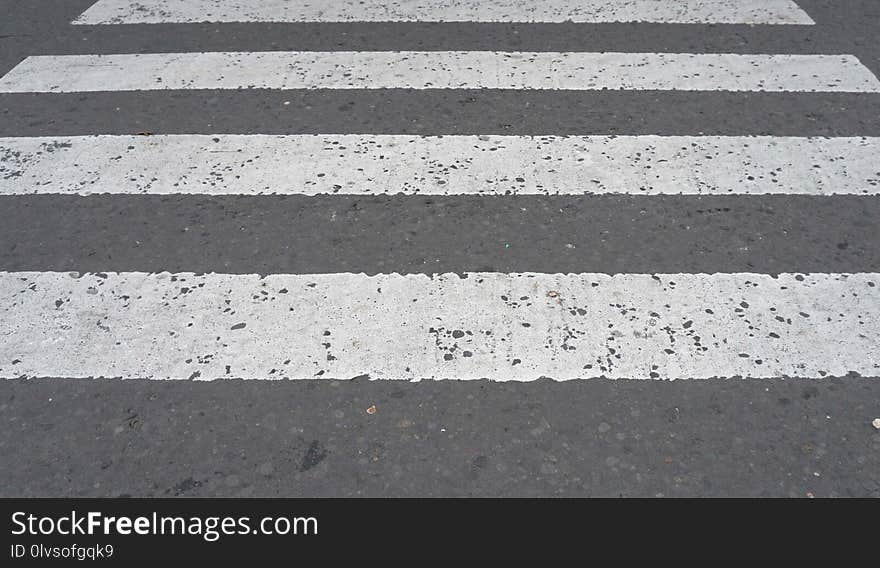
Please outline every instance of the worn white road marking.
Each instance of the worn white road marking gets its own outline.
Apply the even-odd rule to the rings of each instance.
[[[809,16],[791,0],[465,0],[448,1],[412,0],[311,0],[292,2],[288,0],[262,0],[258,2],[243,0],[99,0],[74,22],[78,24],[158,23],[173,22],[323,22],[390,21],[573,22],[733,23],[758,24],[814,24]]]
[[[798,377],[840,376],[851,372],[876,376],[880,370],[880,274],[689,274],[637,275],[472,273],[463,278],[456,275],[367,275],[361,274],[269,275],[107,273],[82,275],[46,272],[0,272],[0,376],[109,377],[171,379],[352,377],[367,374],[376,379],[459,379],[530,380],[545,376],[557,379],[603,376],[617,378]]]
[[[61,92],[190,89],[368,89],[391,88],[430,89],[508,89],[750,91],[880,92],[880,81],[852,55],[779,55],[646,53],[440,51],[432,52],[276,52],[223,52],[43,56],[29,56],[0,80],[0,92]]]
[[[357,135],[163,135],[151,136],[0,137],[0,195],[33,194],[299,194],[306,195],[329,194],[369,195],[384,194],[465,195],[546,194],[767,194],[880,194],[880,138],[842,138],[683,136],[455,136]]]

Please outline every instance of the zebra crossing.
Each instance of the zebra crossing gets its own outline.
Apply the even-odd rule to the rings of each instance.
[[[320,378],[537,380],[603,377],[656,379],[820,377],[878,373],[880,317],[876,272],[821,272],[603,273],[590,266],[569,273],[466,271],[403,273],[302,272],[265,274],[117,271],[110,265],[90,273],[28,270],[0,272],[2,354],[0,376],[172,379],[303,379]],[[221,197],[290,195],[333,200],[356,196],[516,199],[521,196],[571,196],[586,202],[604,195],[752,198],[756,196],[875,197],[880,186],[876,137],[677,135],[474,135],[327,133],[296,135],[146,132],[142,135],[99,134],[0,138],[0,199],[89,198],[207,195]],[[220,51],[198,52],[31,55],[0,78],[0,94],[114,93],[123,96],[153,91],[258,91],[495,90],[556,93],[600,91],[689,92],[695,97],[714,92],[877,95],[880,81],[853,53],[783,54],[462,51]],[[794,2],[737,0],[541,2],[258,3],[215,0],[99,0],[72,23],[105,26],[204,22],[650,22],[668,24],[816,25]]]
[[[515,0],[432,2],[425,0],[397,0],[389,3],[379,0],[327,2],[314,1],[291,4],[282,0],[267,0],[256,5],[240,0],[156,0],[149,2],[133,0],[100,0],[74,20],[74,24],[107,24],[183,22],[233,22],[256,21],[291,22],[401,21],[554,22],[624,22],[790,24],[812,25],[812,19],[791,0],[687,0],[671,3],[658,2],[654,0],[629,0],[622,2],[611,0],[541,0],[534,2],[522,2]]]
[[[755,274],[675,275],[533,274],[402,275],[324,274],[271,276],[120,273],[102,274],[19,273],[0,277],[0,290],[10,303],[2,317],[17,331],[6,343],[11,352],[27,353],[36,345],[42,346],[40,354],[0,365],[0,373],[33,376],[119,376],[125,378],[278,378],[351,377],[367,374],[376,379],[461,379],[528,380],[546,376],[558,379],[652,377],[677,378],[815,376],[876,373],[876,362],[867,357],[877,340],[871,331],[880,321],[880,306],[876,301],[876,274],[780,275],[776,277]]]
[[[253,53],[218,52],[210,53],[186,53],[37,56],[29,57],[0,81],[0,92],[67,92],[253,88],[258,89],[493,89],[737,91],[880,92],[880,81],[853,56],[700,54],[458,52],[275,52]]]
[[[418,136],[398,135],[219,135],[116,135],[0,138],[0,148],[8,158],[0,164],[4,195],[196,194],[213,195],[604,195],[876,195],[880,190],[880,180],[875,161],[880,148],[880,138],[873,137],[615,136],[509,136],[487,135]]]

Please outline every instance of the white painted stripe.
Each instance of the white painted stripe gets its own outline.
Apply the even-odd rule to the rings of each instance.
[[[629,90],[868,92],[880,92],[880,81],[852,55],[781,55],[638,53],[543,53],[478,51],[454,52],[282,52],[278,51],[44,56],[30,56],[0,80],[0,92],[60,92],[189,89],[367,89],[390,88],[432,89],[498,89]]]
[[[410,0],[308,0],[300,3],[287,0],[262,0],[258,2],[243,0],[99,0],[73,23],[96,24],[190,22],[298,22],[419,21],[540,22],[591,22],[729,23],[764,24],[814,24],[813,20],[791,0],[458,0],[454,1]]]
[[[462,195],[596,194],[623,193],[646,195],[668,194],[711,195],[738,194],[880,194],[880,138],[837,138],[685,136],[445,136],[427,137],[403,135],[165,135],[157,136],[97,136],[0,138],[0,195],[43,194],[299,194],[306,195],[329,194],[369,195],[386,194]]]
[[[873,376],[880,374],[880,274],[826,274],[769,276],[757,274],[683,274],[661,275],[548,274],[390,275],[339,274],[266,276],[121,273],[78,275],[61,273],[0,272],[0,377],[27,376],[157,378],[347,378],[367,373],[373,378],[530,380],[545,376],[557,379],[604,376],[613,378],[804,377],[838,376],[852,372]]]

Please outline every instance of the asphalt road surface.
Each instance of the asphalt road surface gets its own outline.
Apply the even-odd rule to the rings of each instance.
[[[880,496],[880,330],[880,3],[876,0],[587,0],[428,2],[248,2],[236,0],[0,0],[0,323],[0,496]]]

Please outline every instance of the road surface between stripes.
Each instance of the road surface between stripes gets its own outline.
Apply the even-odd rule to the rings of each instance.
[[[10,112],[2,114],[0,137],[116,134],[129,135],[147,130],[155,134],[319,134],[500,135],[610,135],[765,136],[880,136],[880,97],[858,93],[807,93],[655,91],[406,90],[238,90],[204,90],[68,93],[21,93],[0,95]]]
[[[177,379],[260,378],[348,378],[366,374],[375,379],[457,379],[530,380],[545,376],[556,379],[599,377],[621,378],[796,377],[842,376],[852,372],[875,377],[880,369],[880,330],[879,273],[784,275],[776,277],[758,274],[557,274],[377,275],[349,274],[259,275],[113,273],[84,275],[53,272],[0,273],[0,338],[0,376],[7,378],[25,376]]]
[[[315,195],[322,194],[528,195],[577,194],[812,194],[880,194],[880,138],[846,138],[642,136],[442,136],[430,137],[399,135],[161,135],[153,136],[0,137],[0,195],[41,194],[289,194]]]
[[[266,52],[219,52],[38,56],[29,56],[0,80],[0,92],[61,92],[263,88],[268,89],[484,89],[750,91],[791,92],[880,92],[880,81],[852,55],[637,53],[449,51],[372,51],[270,51]]]
[[[534,1],[512,0],[466,0],[438,2],[426,0],[362,0],[290,2],[286,0],[263,0],[256,2],[241,0],[100,0],[75,20],[76,24],[160,23],[171,22],[312,22],[393,21],[572,22],[741,23],[748,24],[813,24],[812,19],[791,0],[540,0]]]

